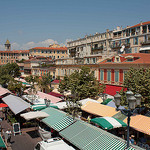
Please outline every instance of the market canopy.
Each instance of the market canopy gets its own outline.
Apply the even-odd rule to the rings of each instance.
[[[150,117],[149,117],[142,115],[133,115],[135,116],[131,116],[130,125],[130,127],[134,128],[136,130],[146,134],[150,135]],[[126,123],[127,123],[127,118],[123,121]]]
[[[83,99],[79,101],[82,105],[84,105],[88,102],[91,101],[89,102],[101,103],[96,100],[89,98],[85,98],[87,99]]]
[[[6,148],[6,145],[1,135],[0,136],[0,148]]]
[[[26,102],[22,99],[19,97],[13,95],[9,95],[1,99],[8,105],[8,106],[15,115],[21,112],[30,107],[30,104]]]
[[[30,120],[38,118],[44,118],[49,116],[50,115],[45,112],[39,111],[29,111],[31,112],[24,113],[20,115],[22,117],[26,119],[26,120]]]
[[[34,104],[36,105],[32,105],[31,108],[31,109],[36,110],[41,110],[47,108],[46,104]],[[49,108],[50,107],[52,107],[58,109],[58,107],[56,105],[50,104]]]
[[[47,99],[51,100],[51,103],[56,103],[60,101],[62,101],[62,99],[48,94],[38,91],[37,94],[38,95],[40,95],[38,96],[44,99],[46,98]]]
[[[52,108],[49,107],[41,111],[48,113],[46,114],[48,114],[50,115],[46,118],[42,119],[42,123],[43,122],[50,127],[57,131],[60,131],[64,129],[69,126],[75,122],[75,120],[72,120],[74,119],[68,116],[67,115],[65,112]]]
[[[116,136],[105,131],[90,124],[83,121],[76,121],[75,123],[58,133],[61,135],[61,136],[74,145],[78,148],[84,150],[111,150],[122,150],[126,149],[127,144],[126,143],[124,140]],[[130,150],[134,150],[133,146],[127,149]],[[140,148],[138,147],[136,148],[140,150]]]
[[[81,108],[82,110],[91,114],[104,117],[108,116],[111,117],[117,113],[118,113],[115,108],[105,105],[93,102],[87,102],[85,105],[81,106]]]
[[[115,128],[126,127],[127,125],[127,124],[123,122],[124,121],[111,117],[97,117],[99,118],[94,118],[90,120],[92,122],[97,124],[103,128],[104,129],[110,130],[111,129]]]
[[[8,105],[3,103],[0,103],[0,108],[4,107],[8,107]]]
[[[0,96],[1,96],[7,93],[11,93],[8,89],[1,87],[0,88]]]

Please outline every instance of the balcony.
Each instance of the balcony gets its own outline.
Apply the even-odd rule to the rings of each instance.
[[[93,50],[103,50],[103,46],[98,46],[100,47],[95,47],[91,49]]]
[[[141,44],[144,45],[150,45],[150,40],[145,40],[147,41],[142,41]]]
[[[111,47],[110,48],[114,49],[121,48],[121,45],[119,44],[114,44],[116,45],[113,44],[109,46]]]
[[[76,53],[76,49],[71,49],[70,48],[69,53]]]
[[[127,43],[123,44],[125,47],[126,48],[130,47],[130,43]]]

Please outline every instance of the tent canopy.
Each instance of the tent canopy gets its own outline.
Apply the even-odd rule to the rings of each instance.
[[[22,117],[26,119],[27,120],[29,120],[39,118],[44,118],[49,116],[46,112],[38,111],[33,111],[25,113],[24,113],[20,115]]]
[[[4,141],[1,135],[0,136],[0,148],[6,148],[5,142]]]
[[[30,107],[30,104],[26,102],[22,99],[19,97],[13,95],[9,95],[1,99],[8,105],[8,106],[15,115]]]
[[[8,107],[8,105],[3,103],[0,103],[0,108],[3,107]]]
[[[99,125],[104,129],[110,130],[110,129],[122,127],[126,127],[128,125],[121,120],[111,117],[100,117],[96,118],[90,119],[92,120],[90,121]]]
[[[31,108],[31,109],[36,110],[41,110],[47,108],[46,104],[34,104],[36,105],[32,105]],[[51,103],[49,107],[52,107],[58,109],[58,107],[52,104]]]

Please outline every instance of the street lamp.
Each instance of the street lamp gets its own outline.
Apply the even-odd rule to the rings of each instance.
[[[122,114],[123,113],[125,116],[129,117],[127,119],[127,148],[129,148],[129,130],[130,122],[130,118],[133,114],[133,113],[139,109],[140,108],[136,108],[136,106],[140,106],[141,102],[141,96],[142,98],[141,94],[138,94],[138,93],[134,95],[132,91],[131,92],[130,90],[126,92],[126,94],[127,100],[126,98],[128,105],[128,109],[123,109],[119,109],[121,98],[121,94],[120,96],[119,92],[115,92],[118,93],[114,96],[115,102],[115,104],[117,108],[116,110],[118,111],[120,110]]]

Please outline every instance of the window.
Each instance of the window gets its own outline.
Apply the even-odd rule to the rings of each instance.
[[[133,44],[136,45],[138,45],[138,37],[135,37],[133,40]]]
[[[143,33],[146,33],[147,31],[147,26],[143,26]]]
[[[148,32],[150,32],[150,25],[148,25]]]
[[[100,70],[100,80],[103,81],[104,79],[104,70]]]
[[[34,50],[34,53],[36,53],[36,50]]]
[[[59,58],[59,56],[56,57]]]
[[[111,59],[107,59],[107,62],[112,62],[112,60]]]
[[[137,47],[134,48],[134,53],[137,53]]]
[[[89,58],[87,58],[87,62],[89,65]]]
[[[40,53],[40,50],[38,50],[38,53]]]
[[[65,51],[62,51],[62,54],[65,54]]]
[[[96,58],[93,58],[93,62],[95,65],[96,61]]]
[[[125,78],[127,71],[124,71],[123,74],[123,80],[125,80]]]
[[[54,52],[55,54],[55,49]]]
[[[111,71],[109,70],[107,70],[107,81],[111,81]]]
[[[115,82],[119,82],[119,71],[117,70],[115,70]]]
[[[128,57],[127,62],[132,62],[133,60],[133,58],[129,58]]]
[[[41,52],[44,53],[43,49]]]

